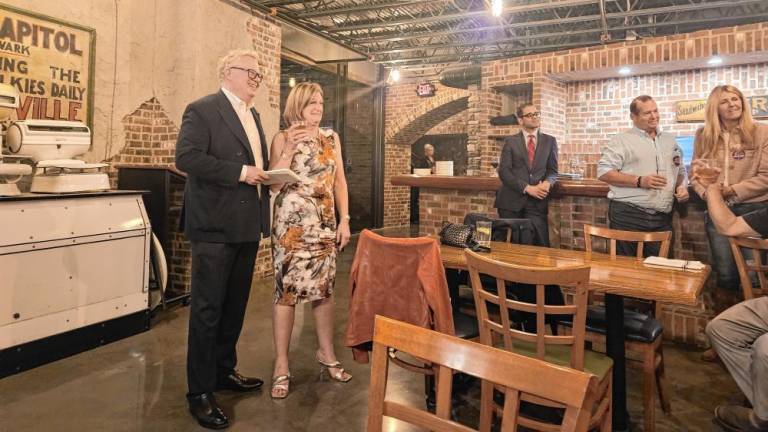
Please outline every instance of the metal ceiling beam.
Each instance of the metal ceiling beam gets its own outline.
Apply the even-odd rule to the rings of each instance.
[[[509,56],[510,54],[534,52],[538,50],[590,46],[600,44],[599,40],[593,43],[585,42],[571,42],[513,49],[500,51],[498,50],[476,53],[451,54],[432,57],[427,58],[423,57],[414,57],[376,62],[382,64],[390,64],[396,66],[399,64],[408,63],[434,64],[449,63],[461,60],[469,61],[480,60],[486,60],[500,57]]]
[[[268,7],[272,7],[287,6],[288,5],[304,3],[303,1],[283,0],[275,0],[273,1],[259,1],[258,3],[262,6]]]
[[[477,46],[484,46],[508,43],[519,41],[542,39],[557,37],[566,37],[572,35],[582,34],[599,33],[604,31],[600,28],[589,29],[519,36],[494,40],[466,42],[452,44],[448,43],[432,44],[413,47],[378,50],[371,50],[372,55],[392,54],[431,49],[468,47]],[[768,18],[768,13],[763,13],[759,14],[737,15],[730,17],[718,17],[657,22],[652,27],[665,27],[689,24],[700,24],[710,22],[716,22],[726,20],[736,20],[748,18]],[[610,32],[615,32],[648,28],[649,24],[637,24],[633,25],[616,26],[609,29]]]
[[[420,65],[449,63],[461,60],[468,62],[483,59],[487,60],[486,56],[496,55],[503,57],[511,54],[528,51],[533,52],[551,48],[566,48],[570,46],[587,46],[596,45],[601,42],[596,39],[593,43],[589,42],[564,43],[558,44],[534,46],[509,50],[498,50],[494,52],[490,51],[479,53],[446,54],[438,56],[428,57],[421,56],[387,60],[374,60],[374,62],[385,65],[388,64],[400,64],[409,62],[413,62]],[[762,13],[743,16],[702,18],[695,21],[686,21],[682,20],[656,23],[654,27],[674,26],[684,24],[703,24],[709,22],[722,22],[727,21],[742,20],[746,18],[758,18],[756,19],[768,18],[768,13]],[[647,28],[649,25],[642,24],[640,25],[631,25],[612,28],[611,31],[620,31],[643,28]],[[593,32],[597,33],[602,30],[596,28]]]
[[[461,20],[474,17],[488,16],[490,12],[486,9],[481,10],[453,13],[436,16],[432,16],[417,18],[410,18],[398,19],[390,21],[371,21],[344,26],[335,26],[319,27],[323,30],[331,33],[335,33],[365,29],[369,29],[372,27],[389,27],[406,24],[413,25],[457,20]],[[543,3],[538,3],[519,6],[511,6],[505,8],[503,14],[511,14],[577,6],[592,4],[596,4],[598,0],[560,0]]]
[[[403,36],[386,35],[364,38],[349,37],[358,46],[376,42],[391,41],[399,41],[465,33],[469,33],[490,30],[499,30],[519,28],[525,28],[601,20],[602,16],[598,14],[565,18],[535,21],[495,26],[428,32]],[[702,10],[703,9],[711,9],[756,3],[761,3],[765,0],[731,0],[714,2],[672,6],[650,9],[633,10],[626,12],[618,12],[606,14],[606,19],[622,19],[639,16]]]
[[[451,0],[418,0],[416,1],[393,1],[380,3],[366,4],[320,10],[313,12],[305,12],[296,14],[296,17],[302,19],[308,19],[328,16],[352,14],[353,13],[362,13],[370,11],[391,8],[415,5],[421,5],[433,3],[444,3]]]

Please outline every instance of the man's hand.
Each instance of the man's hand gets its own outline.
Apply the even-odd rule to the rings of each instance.
[[[264,181],[269,179],[269,175],[268,175],[261,169],[255,166],[247,166],[246,169],[245,183],[252,185],[258,185]]]
[[[683,203],[689,200],[689,195],[687,186],[681,185],[677,187],[674,195],[678,202]]]
[[[652,189],[662,189],[666,186],[667,182],[665,177],[657,174],[648,175],[642,176],[640,186],[641,188]]]
[[[540,200],[546,198],[548,194],[549,182],[545,185],[541,182],[536,185],[529,185],[525,187],[524,192],[528,195]]]

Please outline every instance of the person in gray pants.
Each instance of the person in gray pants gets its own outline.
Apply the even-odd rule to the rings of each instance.
[[[727,431],[768,431],[768,296],[740,302],[720,314],[707,325],[706,332],[714,348],[739,387],[752,405],[753,409],[731,405],[720,405],[715,408],[715,421]],[[733,214],[725,203],[719,185],[715,183],[708,186],[706,196],[709,214],[721,234],[732,236],[768,237],[768,209],[762,209],[738,217]]]

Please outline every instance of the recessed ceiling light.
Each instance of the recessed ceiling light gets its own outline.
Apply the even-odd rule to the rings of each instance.
[[[715,56],[711,58],[706,62],[710,65],[719,65],[723,63],[723,59],[722,58],[718,56]]]
[[[397,82],[400,80],[401,76],[400,71],[397,69],[395,69],[391,70],[389,77],[393,82]]]
[[[288,86],[292,88],[296,86],[296,81],[295,77],[290,77],[289,79]]]
[[[503,1],[501,0],[492,0],[491,8],[493,17],[500,17],[502,13],[503,9]]]
[[[627,75],[631,73],[632,71],[630,68],[625,66],[626,67],[621,67],[618,72],[622,75]]]

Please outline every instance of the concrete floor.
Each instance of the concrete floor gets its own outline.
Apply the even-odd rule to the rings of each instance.
[[[0,432],[23,431],[203,431],[188,413],[185,397],[186,387],[185,362],[188,307],[173,307],[157,314],[148,332],[32,370],[0,380]],[[370,365],[355,364],[351,359],[351,352],[342,346],[348,294],[348,273],[355,247],[351,244],[340,257],[337,284],[337,353],[354,377],[350,383],[344,384],[318,380],[318,368],[313,357],[315,349],[314,324],[309,307],[299,308],[291,348],[293,380],[289,397],[282,401],[272,401],[266,388],[253,394],[219,393],[217,398],[233,422],[232,431],[364,431],[367,410],[367,394]],[[657,408],[658,431],[719,431],[711,422],[713,407],[724,401],[740,402],[743,398],[728,374],[719,365],[700,363],[698,351],[668,343],[665,347],[667,371],[671,389],[673,414],[667,417]],[[238,351],[240,372],[270,380],[272,356],[271,321],[271,279],[255,280]],[[394,399],[422,404],[423,378],[393,367],[390,378],[390,394]],[[634,430],[642,430],[641,380],[638,373],[629,373],[628,395]],[[464,401],[458,410],[461,420],[473,421],[477,415],[475,401]],[[390,420],[384,430],[410,431],[415,430]]]

